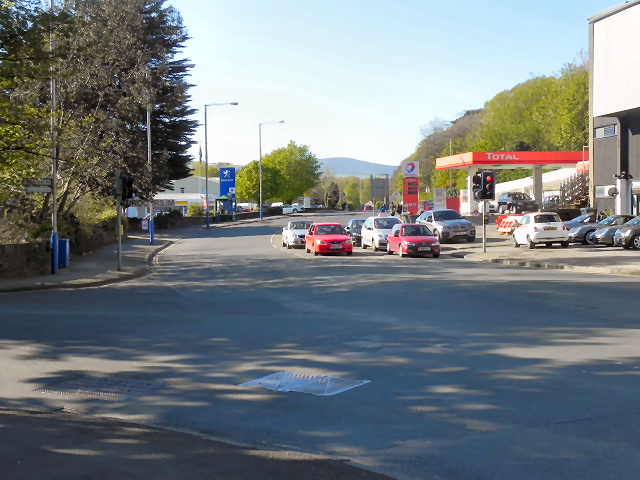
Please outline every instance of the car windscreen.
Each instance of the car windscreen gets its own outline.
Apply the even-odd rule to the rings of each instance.
[[[534,223],[546,223],[561,222],[560,218],[556,215],[552,214],[542,214],[540,215],[536,215],[534,219]]]
[[[626,226],[633,226],[640,225],[640,217],[635,217],[635,218],[629,221],[624,224]]]
[[[401,232],[401,236],[431,236],[432,232],[425,226],[411,225],[413,226],[408,226],[402,227]]]
[[[322,235],[343,234],[347,233],[341,225],[319,225],[316,229],[315,235]]]
[[[291,224],[290,229],[295,230],[299,230],[308,229],[311,225],[311,223],[303,222],[296,222]]]
[[[358,220],[356,221],[352,221],[350,225],[351,228],[361,228],[364,222],[364,220]]]
[[[453,210],[445,210],[447,211],[433,212],[434,220],[437,221],[458,220],[463,218],[459,213]]]
[[[374,219],[374,226],[375,228],[384,229],[391,229],[395,224],[400,223],[400,220],[396,217],[385,217],[379,218],[379,217]]]

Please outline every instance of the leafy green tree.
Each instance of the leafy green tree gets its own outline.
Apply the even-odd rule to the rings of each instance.
[[[205,162],[199,161],[192,164],[192,175],[197,176],[206,177],[205,166]],[[208,174],[209,178],[219,177],[219,168],[210,164],[208,167]]]
[[[259,161],[252,161],[237,172],[236,179],[236,198],[240,200],[251,201],[259,203],[260,194],[259,173]],[[265,165],[263,161],[262,170],[262,180],[263,202],[269,202],[277,199],[281,180],[280,172],[276,169],[270,166]]]
[[[564,67],[561,75],[558,79],[553,111],[553,118],[549,134],[551,142],[561,151],[580,151],[588,142],[589,107],[588,103],[589,91],[589,79],[587,63],[583,61],[581,65],[569,64]]]
[[[277,198],[286,203],[291,203],[296,199],[312,189],[320,177],[321,166],[316,157],[310,150],[308,146],[298,146],[292,139],[286,147],[275,150],[267,155],[263,157],[263,167],[271,168],[279,173],[281,179],[278,183],[278,189],[273,198]]]

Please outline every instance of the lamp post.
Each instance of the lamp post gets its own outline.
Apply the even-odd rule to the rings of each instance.
[[[239,104],[236,102],[230,102],[226,103],[213,103],[204,105],[204,115],[205,123],[204,121],[205,135],[205,200],[206,210],[205,214],[206,220],[206,228],[210,228],[210,218],[208,196],[208,155],[207,132],[207,107],[212,106],[222,106],[229,105],[236,106]]]
[[[262,161],[261,140],[261,129],[262,125],[273,124],[279,124],[284,123],[284,119],[279,121],[264,122],[259,124],[259,218],[263,219],[263,201],[262,178]]]

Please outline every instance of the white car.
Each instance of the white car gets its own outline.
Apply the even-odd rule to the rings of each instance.
[[[313,222],[307,221],[291,221],[282,229],[282,246],[290,249],[293,247],[305,247],[305,236],[309,228]]]
[[[361,245],[364,250],[370,245],[375,251],[386,249],[388,235],[395,224],[402,223],[398,217],[392,216],[371,216],[366,219],[361,229]]]
[[[290,214],[295,213],[302,212],[305,210],[304,206],[298,205],[282,205],[282,213],[285,214]]]
[[[513,239],[513,246],[517,248],[521,245],[526,245],[531,249],[535,248],[535,245],[541,243],[549,247],[554,243],[560,243],[563,248],[569,247],[569,233],[566,227],[558,215],[552,212],[536,212],[526,214],[522,216],[512,235]]]

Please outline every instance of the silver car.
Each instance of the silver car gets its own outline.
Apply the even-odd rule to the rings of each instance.
[[[398,217],[392,216],[373,216],[367,218],[362,226],[361,233],[361,247],[365,249],[370,246],[376,251],[386,248],[388,235],[395,224],[401,223],[401,221]]]
[[[476,237],[476,230],[474,224],[466,219],[457,211],[450,209],[442,209],[424,212],[417,218],[416,223],[428,225],[441,244],[450,240],[461,239],[465,239],[469,242],[474,242]]]

